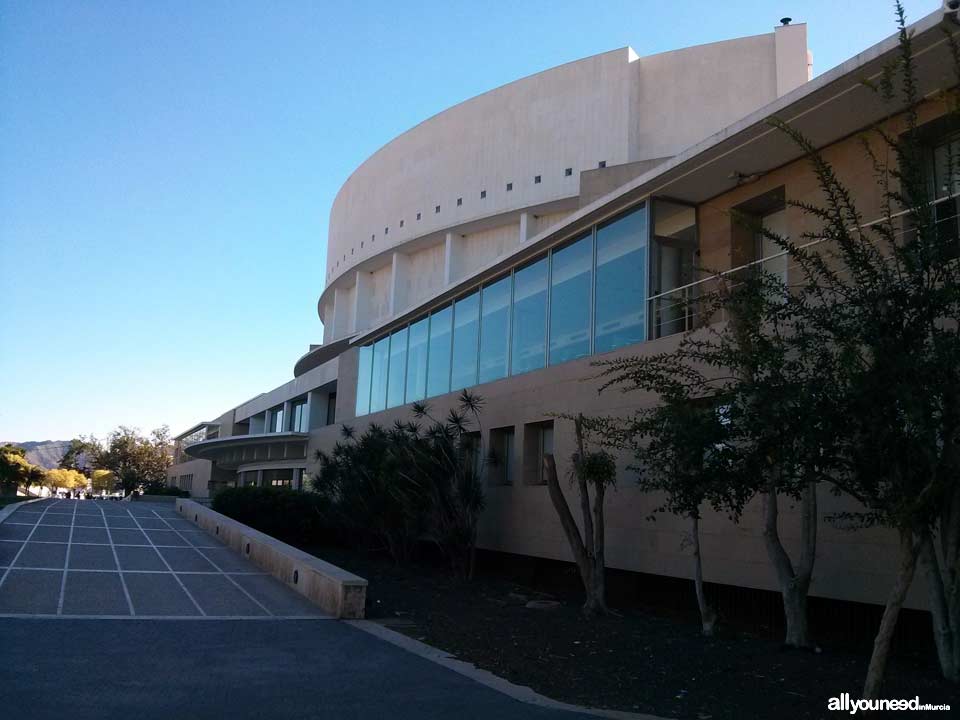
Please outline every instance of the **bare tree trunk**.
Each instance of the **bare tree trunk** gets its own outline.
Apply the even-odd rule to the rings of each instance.
[[[914,576],[919,552],[919,547],[909,532],[901,531],[901,563],[894,586],[888,599],[875,640],[862,695],[864,699],[874,699],[878,698],[898,616]]]
[[[594,511],[594,528],[595,532],[593,562],[594,595],[600,600],[600,606],[596,609],[607,613],[605,586],[605,533],[604,510],[605,487],[602,483],[598,483],[595,488]]]
[[[548,490],[553,506],[557,512],[573,556],[580,572],[586,595],[586,599],[583,608],[585,614],[594,614],[597,610],[592,560],[587,553],[585,545],[562,490],[560,487],[553,455],[547,454],[543,456],[544,474],[547,481]]]
[[[925,534],[921,542],[919,561],[922,568],[926,571],[928,580],[931,616],[939,663],[944,677],[953,682],[957,682],[960,671],[957,666],[958,654],[958,628],[956,624],[957,615],[956,598],[954,592],[954,605],[952,609],[947,586],[948,582],[944,575],[949,573],[949,568],[943,568],[943,574],[933,541],[929,534]]]
[[[816,487],[814,483],[807,483],[801,502],[801,529],[802,543],[800,560],[796,570],[780,539],[778,525],[778,499],[775,482],[770,482],[764,498],[764,524],[763,537],[768,556],[775,570],[782,595],[786,625],[785,646],[808,648],[814,646],[809,631],[807,612],[807,597],[815,560],[817,523]]]
[[[700,539],[700,520],[698,515],[691,515],[692,533],[694,551],[695,589],[701,620],[703,636],[710,637],[714,635],[718,617],[716,612],[706,599],[703,586],[702,563]]]

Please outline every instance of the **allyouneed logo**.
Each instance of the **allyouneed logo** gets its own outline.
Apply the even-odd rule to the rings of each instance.
[[[860,711],[874,711],[878,710],[891,711],[950,711],[950,706],[945,704],[937,705],[929,703],[921,703],[919,696],[912,699],[852,699],[849,693],[843,693],[838,697],[831,697],[828,702],[828,710],[835,711],[844,711],[852,715]]]

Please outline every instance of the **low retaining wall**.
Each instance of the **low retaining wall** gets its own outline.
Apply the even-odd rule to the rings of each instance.
[[[216,537],[260,568],[272,575],[331,615],[338,618],[363,619],[368,581],[234,520],[190,499],[176,498],[176,509],[183,517]]]

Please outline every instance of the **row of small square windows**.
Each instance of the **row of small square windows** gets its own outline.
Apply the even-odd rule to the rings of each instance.
[[[566,168],[564,171],[564,176],[569,177],[573,175],[573,168]],[[513,189],[513,182],[506,182],[506,191],[510,193]],[[542,179],[541,174],[534,176],[534,184],[540,184]],[[487,195],[486,189],[480,191],[480,199],[485,199]],[[606,161],[599,161],[598,168],[602,169],[606,167]],[[459,197],[456,203],[458,207],[463,205],[463,198]],[[439,214],[441,209],[441,205],[435,205],[435,214]],[[415,220],[420,221],[422,216],[422,212],[417,212]],[[389,235],[389,226],[384,228],[384,235]],[[404,226],[404,221],[402,218],[398,224],[402,229]],[[375,242],[375,234],[371,234],[371,242]],[[350,255],[354,255],[355,248],[351,248]],[[364,248],[364,241],[361,241],[360,248]],[[347,257],[345,253],[342,260],[345,261]],[[340,261],[337,260],[336,267],[339,267]]]

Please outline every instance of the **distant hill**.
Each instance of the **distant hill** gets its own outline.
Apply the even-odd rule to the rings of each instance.
[[[26,452],[26,459],[30,462],[48,469],[56,468],[69,446],[71,441],[47,441],[9,442],[23,448]],[[0,445],[6,444],[0,441]]]

